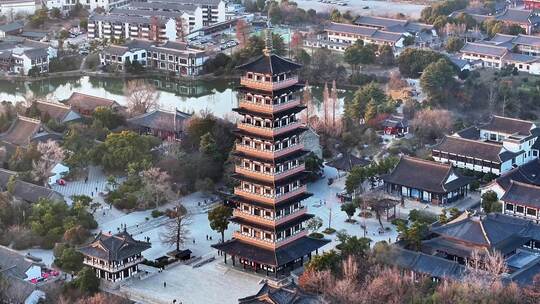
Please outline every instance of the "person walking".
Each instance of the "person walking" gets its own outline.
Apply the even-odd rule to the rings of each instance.
[[[163,284],[164,288],[166,288],[166,284],[165,280]]]

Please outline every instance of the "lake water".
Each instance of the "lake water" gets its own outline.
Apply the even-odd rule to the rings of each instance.
[[[155,78],[151,80],[160,92],[159,100],[161,108],[171,110],[176,108],[182,111],[198,113],[202,111],[208,111],[219,117],[225,117],[232,114],[232,109],[237,106],[237,97],[236,88],[239,84],[235,80],[190,81],[182,83],[164,78]],[[66,100],[73,92],[77,92],[112,99],[121,104],[125,104],[125,98],[123,94],[125,79],[100,78],[84,76],[78,77],[50,79],[29,82],[0,80],[0,101],[8,101],[15,102],[22,101],[26,95],[33,94],[38,97],[46,97],[50,100]],[[312,89],[315,100],[322,100],[322,88],[316,87]],[[347,91],[340,91],[339,97],[343,105],[343,98],[352,93]]]

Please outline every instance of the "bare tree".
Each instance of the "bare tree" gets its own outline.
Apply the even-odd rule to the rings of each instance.
[[[162,171],[157,167],[153,167],[141,172],[144,185],[143,194],[155,205],[156,209],[161,203],[167,199],[172,196],[172,192],[169,173]]]
[[[168,221],[165,225],[165,231],[160,234],[160,237],[162,242],[171,246],[175,246],[177,252],[179,251],[181,245],[185,244],[189,237],[189,231],[188,227],[190,223],[190,215],[182,205],[178,204],[171,213],[172,219]]]
[[[449,132],[453,124],[452,114],[447,110],[442,110],[438,109],[434,110],[429,109],[425,109],[416,113],[414,118],[411,123],[414,132],[421,141],[426,142],[431,142],[440,137],[447,132]]]
[[[486,249],[482,250],[474,250],[467,264],[467,272],[468,274],[465,281],[477,283],[484,288],[492,287],[493,285],[501,282],[503,274],[508,271],[504,256],[498,251],[490,251]]]
[[[322,103],[323,111],[323,115],[324,129],[326,130],[329,124],[328,122],[329,116],[330,92],[329,94],[328,84],[325,81],[325,84],[323,92],[323,105]]]
[[[56,141],[49,140],[45,142],[38,142],[37,149],[41,156],[39,160],[33,162],[33,166],[32,175],[36,182],[44,182],[50,173],[50,172],[55,165],[63,161],[64,157],[64,151]]]
[[[303,92],[302,101],[303,105],[306,107],[303,118],[304,124],[305,122],[308,127],[310,126],[310,118],[313,113],[313,100],[310,86],[308,81],[306,81],[305,88]]]
[[[159,108],[159,98],[160,94],[153,85],[143,80],[138,79],[136,80],[132,80],[128,82],[124,90],[124,94],[126,98],[128,111],[131,116],[133,116],[146,113],[152,110]]]

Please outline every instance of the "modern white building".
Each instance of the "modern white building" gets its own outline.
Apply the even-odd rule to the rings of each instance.
[[[29,15],[33,14],[37,9],[41,7],[36,0],[2,0],[0,3],[0,15],[5,16],[12,19],[17,15]]]
[[[132,40],[122,46],[111,46],[106,48],[100,55],[100,61],[103,66],[111,66],[121,71],[124,70],[126,63],[130,62],[132,63],[136,61],[140,64],[148,69],[161,70],[166,72],[184,76],[194,76],[198,75],[202,72],[204,62],[209,58],[205,51],[191,48],[187,43],[168,41],[162,44],[146,40]]]
[[[27,75],[34,67],[35,73],[45,73],[49,71],[49,63],[51,59],[57,57],[57,50],[49,45],[44,43],[34,41],[26,39],[17,39],[0,42],[0,70]]]
[[[538,128],[533,122],[498,116],[493,116],[489,122],[478,127],[474,126],[446,137],[437,146],[433,148],[432,155],[437,162],[450,163],[457,167],[475,171],[499,175],[538,158],[539,157]]]
[[[200,1],[190,0],[180,0],[172,3],[156,1],[142,2],[133,2],[120,8],[114,8],[104,15],[95,14],[89,17],[88,32],[88,37],[95,39],[120,39],[145,39],[163,42],[167,40],[174,41],[186,36],[190,33],[211,25],[217,24],[226,21],[226,2],[217,0],[204,0]]]

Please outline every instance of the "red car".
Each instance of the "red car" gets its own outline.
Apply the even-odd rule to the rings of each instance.
[[[57,185],[58,184],[62,186],[65,186],[66,185],[66,181],[63,179],[58,179],[57,181]]]

